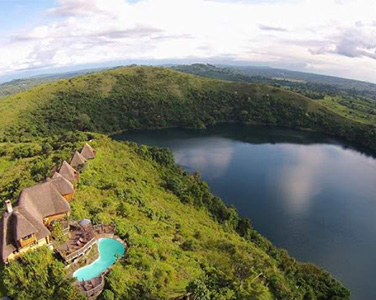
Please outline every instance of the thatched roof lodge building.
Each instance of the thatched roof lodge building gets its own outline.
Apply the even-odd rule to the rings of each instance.
[[[56,171],[52,178],[48,178],[47,181],[52,183],[61,195],[68,201],[72,201],[74,197],[75,192],[75,188],[73,184],[68,180],[58,173]]]
[[[70,212],[70,205],[58,191],[53,182],[49,181],[24,189],[21,193],[18,200],[18,205],[13,209],[10,201],[6,200],[6,210],[3,214],[0,224],[1,235],[0,242],[0,255],[3,262],[8,262],[16,258],[29,250],[40,246],[49,244],[51,240],[51,234],[49,227],[52,221],[66,219]]]
[[[17,258],[29,250],[51,243],[51,232],[53,221],[66,221],[70,213],[70,208],[69,201],[73,200],[75,192],[75,184],[79,182],[79,172],[73,167],[75,166],[81,170],[86,170],[88,166],[87,159],[77,151],[69,165],[65,160],[60,167],[59,172],[55,172],[53,176],[44,182],[31,187],[26,188],[20,193],[17,204],[14,208],[9,200],[6,201],[6,211],[4,212],[0,221],[0,257],[2,262],[6,263]],[[87,143],[81,151],[89,159],[94,158],[96,153]]]

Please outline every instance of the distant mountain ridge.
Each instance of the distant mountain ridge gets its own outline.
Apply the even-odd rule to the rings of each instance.
[[[0,137],[3,141],[28,139],[34,136],[54,134],[74,130],[111,133],[129,129],[176,127],[201,128],[223,122],[232,122],[273,125],[294,128],[302,128],[318,131],[341,138],[376,151],[376,129],[372,123],[361,122],[324,106],[301,93],[265,84],[236,81],[227,81],[191,75],[167,68],[130,66],[76,77],[71,79],[64,79],[35,87],[27,91],[0,100],[0,112],[2,119],[0,126]],[[219,68],[218,73],[229,73]],[[231,70],[234,77],[240,75]]]
[[[50,74],[45,74],[37,75],[25,78],[16,79],[0,84],[0,99],[11,95],[17,93],[25,91],[31,88],[40,84],[51,82],[61,79],[74,77],[84,75],[95,72],[100,71],[106,70],[107,68],[97,68],[95,69],[85,69],[77,71],[66,72],[62,73]]]
[[[359,90],[370,89],[376,92],[376,84],[369,82],[326,75],[323,75],[305,72],[293,71],[292,70],[275,68],[271,67],[247,66],[222,65],[220,64],[216,65],[208,64],[192,64],[190,65],[178,65],[171,67],[174,69],[188,71],[190,68],[192,72],[202,72],[209,71],[224,72],[231,72],[235,74],[251,77],[279,78],[300,80],[323,84],[331,84],[341,86],[345,84],[350,84],[350,88],[354,88]]]
[[[289,70],[269,67],[249,66],[238,66],[222,64],[216,65],[212,64],[194,63],[196,64],[180,65],[173,64],[165,66],[175,70],[196,75],[224,80],[254,82],[282,85],[288,83],[298,85],[307,85],[311,88],[315,89],[318,85],[326,91],[338,92],[355,93],[372,98],[376,100],[376,84],[368,82],[331,76]],[[0,99],[25,90],[37,85],[61,79],[79,76],[95,72],[124,67],[120,65],[116,67],[111,67],[93,68],[61,73],[45,74],[37,75],[13,80],[0,84]]]
[[[368,82],[342,78],[332,76],[315,74],[268,67],[244,66],[216,65],[206,64],[193,64],[191,65],[178,65],[171,67],[175,70],[201,76],[226,80],[235,81],[239,81],[256,82],[275,85],[286,85],[290,87],[302,89],[306,86],[310,89],[317,92],[319,91],[335,93],[344,93],[352,95],[356,94],[376,100],[376,84]]]

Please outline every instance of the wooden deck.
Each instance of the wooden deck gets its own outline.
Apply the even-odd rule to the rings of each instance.
[[[86,296],[90,299],[95,299],[102,291],[104,287],[105,282],[104,279],[105,274],[102,273],[100,276],[90,280],[86,281],[78,282],[77,280],[76,283],[75,283]]]
[[[91,250],[92,246],[98,242],[95,236],[95,232],[92,227],[83,228],[75,223],[72,223],[70,226],[69,237],[67,241],[58,247],[57,246],[56,250],[67,264],[71,263],[73,261],[77,258],[81,256],[86,254],[87,252]]]

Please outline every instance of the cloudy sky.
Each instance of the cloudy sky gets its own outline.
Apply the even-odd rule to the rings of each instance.
[[[51,69],[93,66],[100,64],[140,63],[195,62],[227,63],[270,66],[376,82],[376,0],[168,0],[0,0],[0,78],[35,72],[43,73]]]

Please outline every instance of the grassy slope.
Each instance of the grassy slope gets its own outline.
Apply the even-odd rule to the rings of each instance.
[[[375,113],[376,109],[376,103],[371,102],[367,102],[358,99],[357,101],[355,98],[353,107],[341,103],[343,100],[341,96],[327,96],[322,100],[318,100],[317,102],[325,107],[338,114],[344,117],[352,120],[358,122],[370,125],[376,125],[376,117]]]

